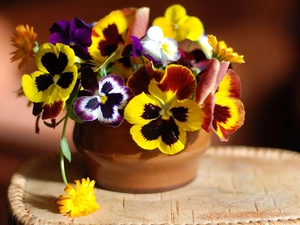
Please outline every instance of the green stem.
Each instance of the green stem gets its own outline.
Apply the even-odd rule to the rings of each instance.
[[[64,157],[64,155],[62,150],[60,147],[60,163],[61,173],[63,181],[65,184],[66,186],[68,183],[65,170]],[[62,137],[60,138],[64,138],[66,130],[68,118],[68,117],[66,114],[64,121],[64,122],[62,133]]]

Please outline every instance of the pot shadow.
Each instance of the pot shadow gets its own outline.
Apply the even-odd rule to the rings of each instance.
[[[55,154],[42,157],[34,157],[24,162],[14,174],[18,177],[21,175],[21,177],[25,177],[27,181],[31,179],[45,181],[50,182],[54,182],[63,183],[60,169],[60,158],[58,154]],[[83,162],[81,157],[79,153],[72,153],[72,160],[70,163],[65,159],[65,168],[68,178],[71,183],[75,180],[80,180],[83,176]]]

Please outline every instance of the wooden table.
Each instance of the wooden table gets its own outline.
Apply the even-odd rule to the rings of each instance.
[[[75,224],[87,225],[94,224],[234,224],[300,224],[300,154],[286,150],[248,147],[242,146],[229,146],[225,147],[212,147],[204,154],[199,163],[199,171],[195,180],[186,186],[172,191],[152,194],[133,194],[113,192],[99,188],[95,190],[97,201],[101,207],[96,213],[83,217],[72,219],[59,214],[56,202],[58,196],[63,193],[64,185],[60,177],[58,156],[33,159],[24,163],[18,171],[13,175],[8,192],[8,200],[12,224],[56,225]],[[75,154],[73,161],[67,168],[69,181],[85,177],[79,156]]]

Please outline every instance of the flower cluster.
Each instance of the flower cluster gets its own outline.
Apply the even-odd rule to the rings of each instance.
[[[199,18],[187,15],[185,8],[175,3],[166,9],[164,16],[156,18],[150,27],[148,23],[149,19],[149,8],[127,8],[113,11],[96,22],[88,23],[76,17],[70,21],[62,20],[52,25],[48,42],[39,45],[36,40],[36,34],[32,27],[20,25],[11,39],[12,43],[17,49],[13,54],[12,61],[19,60],[19,68],[26,64],[28,58],[34,58],[36,63],[36,71],[30,74],[24,74],[22,78],[22,89],[24,94],[33,104],[33,114],[37,119],[36,130],[39,131],[38,121],[42,119],[46,125],[54,128],[63,121],[65,126],[68,118],[80,122],[98,121],[105,126],[116,128],[125,120],[132,125],[130,132],[133,139],[141,149],[150,150],[158,149],[163,153],[172,155],[184,150],[187,132],[203,129],[208,132],[212,130],[224,141],[228,141],[229,135],[241,127],[244,121],[244,107],[240,99],[241,95],[240,79],[232,68],[231,63],[244,63],[243,56],[235,52],[222,41],[218,41],[215,36],[205,34],[203,24]],[[87,213],[71,210],[76,203],[70,203],[70,198],[63,197],[58,203],[62,204],[67,203],[61,211],[73,217]],[[67,141],[64,137],[65,129],[63,129],[61,145],[61,158],[71,159]],[[76,191],[68,185],[63,170],[63,177],[67,187],[67,192],[72,195]],[[62,120],[57,119],[63,114]]]

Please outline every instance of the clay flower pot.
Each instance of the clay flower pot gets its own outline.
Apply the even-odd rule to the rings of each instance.
[[[103,188],[114,191],[134,193],[146,193],[166,191],[181,187],[191,182],[197,174],[199,156],[210,146],[210,134],[202,130],[187,133],[187,139],[186,148],[181,152],[172,156],[161,153],[158,149],[154,150],[145,150],[140,148],[132,139],[129,130],[131,125],[125,120],[120,127],[114,128],[103,126],[97,121],[86,123],[76,124],[74,130],[73,137],[76,148],[81,154],[84,160],[87,170],[88,176],[96,181],[97,185]]]

